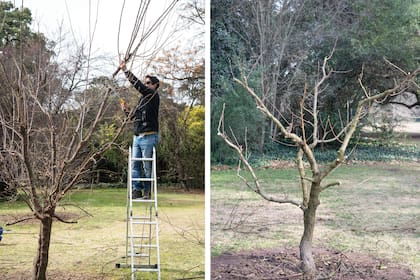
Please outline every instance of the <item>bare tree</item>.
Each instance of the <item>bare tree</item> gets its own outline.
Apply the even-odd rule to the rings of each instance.
[[[33,279],[46,279],[52,225],[54,219],[64,222],[68,222],[55,211],[57,207],[68,191],[77,184],[86,180],[98,157],[111,147],[116,141],[133,112],[120,119],[118,127],[108,142],[92,146],[93,137],[106,117],[116,99],[114,94],[117,89],[115,83],[107,78],[98,78],[96,83],[89,80],[93,59],[90,54],[98,15],[95,16],[93,27],[89,16],[89,43],[86,51],[81,46],[75,54],[68,54],[72,59],[63,64],[55,60],[54,52],[48,48],[42,36],[31,42],[24,42],[16,48],[2,50],[0,65],[0,79],[2,86],[0,100],[0,134],[2,138],[0,149],[0,178],[23,193],[22,197],[34,215],[40,222],[40,231],[38,245],[38,253],[34,260]],[[135,57],[140,47],[147,48],[147,56],[154,56],[167,42],[174,32],[156,37],[151,36],[164,30],[177,0],[173,0],[164,9],[162,13],[150,13],[149,7],[152,1],[141,1],[129,44],[122,60],[126,61]],[[146,21],[152,15],[158,15],[150,22]],[[91,14],[91,6],[89,2],[89,15]]]
[[[278,98],[279,95],[277,91],[281,76],[281,71],[286,56],[286,52],[291,42],[290,37],[295,29],[295,21],[301,16],[301,12],[303,5],[302,1],[285,1],[280,4],[274,0],[267,1],[258,1],[246,3],[244,1],[243,5],[249,5],[252,22],[251,26],[240,24],[235,33],[241,38],[243,42],[249,42],[248,50],[252,50],[252,56],[256,62],[254,66],[260,70],[260,77],[261,99],[270,111],[279,119],[282,110],[275,109],[279,103]],[[262,150],[266,136],[265,125],[261,125],[259,149]],[[272,120],[268,120],[270,123],[270,128],[268,132],[271,137],[277,134],[277,128]],[[290,10],[294,4],[296,9],[295,13],[290,13]],[[283,96],[283,100],[288,99]]]
[[[112,85],[96,86],[87,85],[83,91],[74,86],[78,81],[74,80],[87,65],[86,55],[79,53],[75,55],[74,67],[64,69],[54,60],[51,52],[44,46],[41,40],[22,45],[16,50],[10,49],[0,63],[0,73],[6,94],[1,96],[0,125],[2,140],[0,152],[0,161],[2,165],[1,175],[10,184],[14,184],[22,194],[24,200],[40,224],[40,230],[38,244],[38,253],[34,260],[32,279],[46,279],[52,225],[54,219],[63,222],[75,222],[66,220],[56,212],[57,206],[71,188],[86,179],[97,157],[111,147],[122,131],[127,119],[123,118],[111,141],[96,148],[92,145],[92,138],[102,122],[111,102],[113,92]]]
[[[191,23],[196,23],[196,24],[204,26],[205,22],[205,9],[204,4],[205,4],[203,0],[190,0],[190,1],[184,4],[182,8],[188,10],[189,10],[189,14],[184,15],[186,16],[181,16]]]
[[[263,99],[264,93],[258,94],[249,86],[245,74],[240,78],[234,77],[235,82],[241,85],[254,99],[258,109],[276,125],[281,135],[292,142],[296,148],[296,167],[300,174],[299,182],[302,193],[301,200],[290,198],[286,193],[283,197],[266,193],[261,183],[249,162],[242,146],[225,132],[224,126],[223,113],[220,118],[218,133],[230,147],[236,150],[240,161],[251,174],[253,182],[249,181],[239,173],[242,165],[238,165],[238,175],[246,184],[250,188],[264,199],[273,202],[291,204],[301,209],[303,213],[304,229],[300,244],[300,257],[304,273],[311,274],[316,271],[312,250],[312,242],[315,228],[316,212],[319,205],[321,192],[330,187],[340,185],[340,181],[325,183],[324,181],[330,173],[346,160],[346,150],[360,120],[367,112],[368,107],[374,102],[392,96],[398,95],[411,86],[419,87],[415,82],[415,78],[419,74],[420,68],[411,73],[405,72],[388,61],[400,73],[401,79],[396,81],[394,86],[380,93],[373,94],[363,85],[363,68],[358,80],[365,96],[358,104],[352,119],[347,122],[343,121],[339,127],[327,119],[320,119],[320,112],[319,99],[327,85],[328,80],[335,71],[327,65],[333,54],[333,50],[319,67],[320,74],[311,91],[305,86],[300,105],[300,110],[294,114],[300,125],[295,128],[277,117]],[[338,140],[341,144],[337,151],[336,156],[329,164],[321,165],[317,160],[313,151],[321,144],[333,142]],[[310,171],[304,168],[309,165]]]

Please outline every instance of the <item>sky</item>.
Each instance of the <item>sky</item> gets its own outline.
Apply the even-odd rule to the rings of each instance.
[[[32,11],[33,22],[32,27],[35,31],[39,31],[44,34],[48,38],[53,40],[59,37],[60,25],[67,39],[78,44],[84,43],[88,45],[89,37],[93,35],[92,48],[91,48],[93,56],[106,55],[111,59],[114,69],[118,64],[118,36],[119,38],[119,51],[124,54],[127,48],[139,7],[140,0],[38,0],[14,0],[15,7],[21,7],[23,1],[23,6],[28,8]],[[160,14],[169,4],[171,0],[153,0],[149,6],[147,18],[154,22],[156,16]],[[164,33],[179,25],[179,20],[176,11],[168,19],[170,22],[155,33],[161,38]],[[167,46],[179,42],[185,42],[189,40],[191,32],[186,31],[179,33],[171,39]],[[142,45],[142,49],[138,53],[150,51],[153,45],[157,44],[157,40],[158,36],[154,37],[151,36],[146,43]],[[119,34],[119,24],[121,12],[123,10],[123,16]]]

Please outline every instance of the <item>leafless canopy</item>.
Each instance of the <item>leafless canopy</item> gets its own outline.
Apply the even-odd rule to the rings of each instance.
[[[126,62],[135,57],[140,47],[144,45],[147,40],[151,38],[151,35],[155,34],[161,26],[167,24],[167,20],[179,0],[173,0],[165,7],[161,13],[156,9],[151,10],[150,8],[152,1],[150,0],[145,1],[140,1],[134,25],[132,29],[131,36],[127,48],[123,57],[120,57],[120,60]],[[156,40],[151,49],[151,54],[155,54],[166,44],[166,40],[171,36],[167,36],[163,41]],[[122,27],[122,22],[125,2],[124,0],[122,7],[120,17],[119,29],[117,43],[118,52],[120,55],[120,31]],[[159,15],[153,19],[149,19],[152,12]],[[118,69],[114,72],[113,77],[117,75],[120,69]]]
[[[298,128],[295,132],[291,123],[284,123],[284,119],[277,118],[262,99],[248,84],[247,75],[242,75],[241,79],[234,77],[234,81],[242,86],[254,99],[257,107],[264,115],[276,125],[281,135],[292,142],[297,148],[297,154],[296,161],[300,176],[300,183],[302,191],[302,201],[291,199],[286,196],[279,198],[265,193],[252,167],[249,163],[241,145],[235,139],[235,135],[231,136],[225,131],[223,111],[220,119],[218,129],[218,134],[229,146],[237,151],[240,160],[252,175],[253,183],[249,183],[246,179],[238,174],[250,188],[267,200],[282,203],[290,203],[303,209],[307,207],[311,192],[310,184],[315,181],[320,183],[326,176],[346,159],[346,150],[360,120],[366,113],[368,108],[373,102],[397,95],[405,91],[408,87],[413,86],[419,87],[415,82],[415,77],[420,73],[420,69],[408,74],[389,61],[386,62],[403,74],[404,78],[399,81],[395,81],[395,86],[381,93],[373,94],[366,89],[363,83],[363,68],[358,80],[365,97],[359,103],[352,119],[341,121],[341,128],[337,129],[328,119],[321,120],[318,101],[323,91],[327,86],[327,81],[335,71],[327,64],[334,52],[334,47],[329,56],[325,57],[319,68],[320,74],[313,87],[312,91],[308,91],[308,85],[305,86],[300,105],[300,111],[294,114],[298,122]],[[320,144],[333,142],[337,141],[342,144],[337,151],[336,159],[326,166],[321,168],[314,155],[314,149]],[[306,175],[304,159],[308,161],[313,176]],[[335,182],[321,186],[321,190],[341,183]],[[311,131],[311,135],[306,135],[306,131]]]

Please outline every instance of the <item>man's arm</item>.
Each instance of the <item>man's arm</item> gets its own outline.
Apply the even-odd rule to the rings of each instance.
[[[141,94],[145,95],[154,93],[154,90],[151,89],[145,86],[131,71],[127,69],[125,62],[121,62],[120,67],[123,71],[125,75],[129,81]]]

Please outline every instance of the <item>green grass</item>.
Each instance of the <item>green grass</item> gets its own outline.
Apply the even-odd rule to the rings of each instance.
[[[78,275],[79,279],[130,279],[129,269],[115,269],[115,263],[126,263],[122,258],[125,254],[126,208],[126,189],[85,189],[72,191],[57,209],[57,213],[63,213],[70,219],[78,219],[78,223],[72,224],[54,223],[51,244],[48,271],[51,275],[70,274]],[[160,191],[158,200],[159,206],[159,218],[161,266],[162,279],[179,279],[193,277],[204,279],[204,194],[191,194]],[[0,274],[7,277],[27,275],[32,268],[32,263],[37,249],[38,227],[37,222],[33,221],[6,227],[9,232],[3,235],[3,239],[0,243]],[[29,213],[28,208],[21,202],[1,202],[0,207],[0,225],[14,217],[18,217]],[[138,274],[144,279],[156,279],[156,273]]]
[[[346,152],[347,159],[351,161],[364,162],[368,161],[381,162],[397,161],[416,162],[420,156],[420,144],[418,138],[408,137],[397,138],[393,141],[385,143],[379,139],[375,138],[363,139],[350,144]],[[255,166],[263,166],[268,162],[273,160],[290,161],[295,161],[296,157],[296,148],[282,145],[272,142],[267,142],[266,149],[263,154],[256,151],[250,155],[249,161]],[[317,147],[314,152],[314,154],[318,162],[329,162],[336,159],[338,146],[327,146],[325,147]],[[233,152],[231,156],[225,159],[227,164],[231,164],[233,165],[237,163],[237,156]]]
[[[420,223],[418,218],[420,214],[420,165],[413,163],[387,165],[383,163],[379,165],[351,165],[341,166],[328,177],[327,182],[340,180],[342,185],[327,189],[321,195],[321,204],[318,210],[314,241],[314,246],[361,252],[377,257],[390,259],[394,262],[409,265],[418,278],[420,275],[420,257],[418,243],[420,236]],[[297,248],[303,231],[302,211],[295,206],[273,203],[265,201],[245,186],[236,175],[236,170],[212,171],[211,180],[212,255],[218,255],[222,253],[261,248],[284,247],[292,247]],[[257,174],[263,187],[268,192],[282,197],[286,192],[289,198],[301,198],[298,184],[298,174],[294,168],[283,169],[257,169]]]

